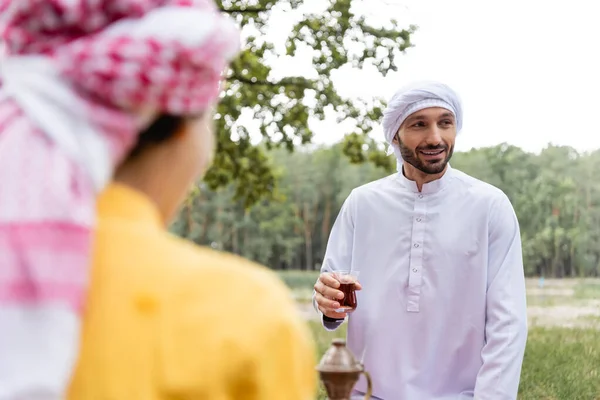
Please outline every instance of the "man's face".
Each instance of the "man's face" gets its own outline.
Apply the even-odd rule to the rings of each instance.
[[[421,110],[409,116],[402,124],[394,140],[399,147],[403,159],[412,166],[426,174],[437,174],[443,172],[453,153],[456,134],[456,123],[454,115],[444,108],[435,107]]]

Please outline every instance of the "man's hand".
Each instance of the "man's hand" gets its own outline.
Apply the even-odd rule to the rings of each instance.
[[[334,277],[332,273],[325,272],[320,275],[318,281],[314,284],[315,294],[315,299],[319,310],[326,316],[330,318],[343,319],[346,317],[346,313],[339,313],[334,311],[340,307],[339,299],[340,300],[344,298],[344,293],[338,289],[340,284],[336,278]],[[361,290],[362,288],[359,282],[356,280],[355,285],[356,290]]]

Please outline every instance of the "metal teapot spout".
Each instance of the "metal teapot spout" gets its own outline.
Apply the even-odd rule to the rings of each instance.
[[[372,385],[370,376],[361,363],[357,361],[351,351],[346,347],[346,343],[344,339],[333,339],[331,346],[323,356],[317,369],[328,396],[328,400],[350,400],[351,393],[354,386],[362,373],[367,379],[368,388],[364,400],[371,400],[372,392]]]

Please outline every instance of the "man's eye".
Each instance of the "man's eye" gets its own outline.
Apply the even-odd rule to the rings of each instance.
[[[453,124],[453,121],[449,120],[443,120],[442,123],[442,125],[448,126]]]
[[[421,127],[425,126],[424,122],[420,121],[418,123],[417,121],[414,125],[413,123],[413,127]]]

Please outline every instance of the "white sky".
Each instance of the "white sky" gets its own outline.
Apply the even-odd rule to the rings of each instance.
[[[396,18],[405,26],[414,24],[420,27],[411,40],[415,46],[399,59],[399,71],[383,78],[373,69],[343,71],[337,74],[335,82],[342,95],[354,97],[381,97],[388,99],[396,89],[413,80],[440,80],[452,86],[462,98],[464,109],[464,128],[457,141],[457,151],[508,142],[529,151],[538,151],[549,143],[570,145],[581,151],[600,149],[600,3],[593,0],[573,0],[566,2],[535,0],[505,0],[498,2],[475,0],[367,0],[357,11],[368,10],[368,15],[376,19]],[[331,120],[315,124],[315,143],[332,143],[340,140],[350,129]],[[282,60],[275,65],[277,74],[294,75],[310,75],[310,55],[301,53],[295,60]],[[293,23],[292,13],[281,13],[270,20],[268,37],[281,46]],[[307,2],[309,8],[323,6],[325,1],[313,0]],[[382,132],[378,129],[371,134],[382,139]]]

